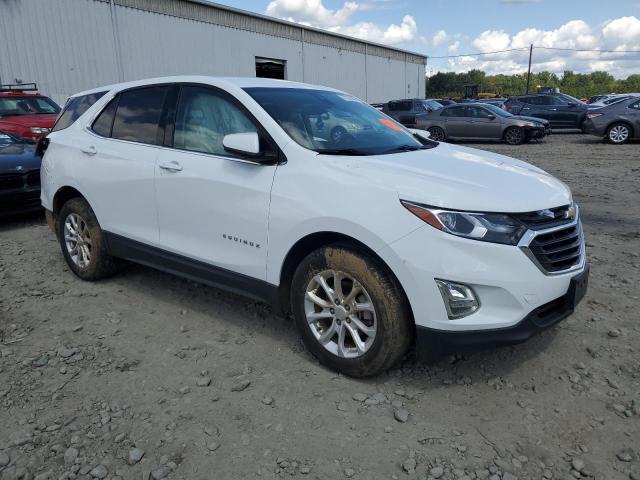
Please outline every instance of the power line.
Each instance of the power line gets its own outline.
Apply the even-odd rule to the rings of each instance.
[[[585,52],[608,53],[640,53],[640,50],[616,50],[594,49],[582,49],[568,48],[550,47],[546,47],[534,46],[535,49],[554,50],[564,51]]]
[[[429,59],[448,58],[456,58],[470,56],[477,56],[494,54],[501,53],[516,51],[522,51],[529,50],[529,47],[525,47],[521,48],[517,48],[495,51],[487,52],[483,52],[463,54],[452,55],[440,56],[428,56]]]
[[[623,54],[630,53],[640,53],[640,50],[616,50],[594,49],[579,49],[571,48],[549,47],[534,46],[533,49],[537,49],[561,51],[584,52],[607,53],[619,53]],[[504,53],[516,51],[527,51],[531,47],[520,47],[522,48],[517,48],[494,51],[486,52],[481,52],[461,54],[437,56],[428,56],[429,59],[441,59],[454,58],[469,57]]]

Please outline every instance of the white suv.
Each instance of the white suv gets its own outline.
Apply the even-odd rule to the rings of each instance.
[[[42,202],[71,270],[83,280],[96,280],[113,274],[122,258],[271,303],[283,313],[292,312],[308,349],[324,364],[352,376],[375,375],[397,362],[414,342],[420,356],[432,358],[465,345],[518,343],[569,315],[585,293],[588,275],[582,230],[577,210],[567,186],[534,166],[507,157],[432,141],[418,131],[410,131],[374,108],[348,94],[328,88],[289,82],[250,78],[228,79],[190,76],[161,78],[127,83],[84,92],[70,98],[47,144],[42,165]]]

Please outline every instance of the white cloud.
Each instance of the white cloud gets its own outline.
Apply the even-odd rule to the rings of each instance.
[[[460,42],[461,41],[457,40],[456,41],[449,45],[447,49],[447,50],[450,55],[454,55],[457,54],[460,46]]]
[[[448,37],[446,31],[442,30],[439,30],[439,31],[435,33],[432,39],[432,43],[434,47],[438,47],[446,41]]]
[[[352,1],[348,1],[339,9],[334,11],[326,8],[321,0],[272,0],[268,5],[266,11],[267,15],[286,19],[301,23],[306,23],[316,26],[326,28],[340,26],[346,24],[352,15],[361,7],[359,3]]]
[[[614,53],[586,52],[578,52],[544,49],[549,48],[595,50],[607,49],[616,50],[640,50],[640,19],[632,16],[609,20],[599,27],[594,28],[583,20],[572,20],[553,30],[544,30],[533,28],[524,29],[512,35],[502,30],[486,30],[471,41],[472,49],[482,52],[490,52],[512,49],[521,50],[480,56],[454,58],[447,61],[448,70],[465,71],[476,67],[491,73],[521,73],[527,69],[529,44],[534,44],[534,49],[533,58],[535,71],[547,70],[557,73],[567,70],[586,72],[598,70],[605,70],[618,77],[625,77],[630,74],[637,73],[640,68],[640,53],[623,55]],[[449,54],[457,54],[459,45],[452,49],[453,43],[449,48]]]
[[[620,50],[636,50],[640,49],[640,20],[633,15],[628,17],[623,17],[606,22],[602,30],[602,34],[606,45],[610,48]]]
[[[417,31],[417,26],[413,17],[405,14],[400,25],[395,24],[391,24],[385,27],[369,22],[361,22],[349,26],[332,28],[331,30],[335,32],[375,42],[392,45],[410,41],[416,37]]]
[[[355,12],[377,8],[384,2],[371,1],[363,3],[352,1],[345,2],[341,8],[334,10],[326,8],[321,0],[272,0],[268,5],[266,11],[268,15],[311,26],[327,29],[334,32],[385,44],[393,45],[414,40],[417,36],[418,29],[414,18],[410,15],[405,15],[400,24],[394,24],[382,25],[371,22],[365,22],[349,23]]]

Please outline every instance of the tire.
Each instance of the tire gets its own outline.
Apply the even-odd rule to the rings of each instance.
[[[445,141],[446,137],[446,135],[443,129],[439,127],[436,126],[432,127],[426,130],[430,133],[430,138],[435,141]]]
[[[617,145],[621,145],[628,142],[632,135],[632,131],[629,125],[621,122],[618,122],[613,124],[607,129],[606,134],[606,138],[607,142]]]
[[[519,127],[510,127],[505,130],[504,135],[504,139],[507,144],[512,145],[519,145],[523,143],[526,137],[525,133],[523,129]]]
[[[108,252],[103,232],[90,206],[83,198],[75,197],[65,203],[58,214],[57,219],[58,236],[63,255],[70,269],[81,279],[91,281],[102,279],[113,275],[116,271],[116,261]]]
[[[298,266],[292,280],[291,297],[291,309],[306,347],[321,363],[348,376],[360,378],[377,375],[393,366],[404,356],[413,341],[415,330],[408,302],[398,282],[385,265],[369,254],[348,244],[336,243],[321,248],[308,255]],[[341,280],[341,294],[335,290],[337,274]],[[307,312],[317,319],[309,321]],[[324,284],[328,289],[323,288],[320,278],[324,279]],[[354,330],[360,342],[355,341]]]

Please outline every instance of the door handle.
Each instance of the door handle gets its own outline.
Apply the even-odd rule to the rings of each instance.
[[[183,170],[183,169],[182,165],[175,161],[168,161],[170,162],[165,162],[159,165],[160,168],[171,172],[178,172]]]
[[[523,107],[522,110],[530,110],[530,108],[528,107]]]
[[[96,154],[97,152],[97,150],[95,146],[93,145],[89,145],[91,146],[83,147],[82,146],[81,151],[86,154],[92,156]]]

